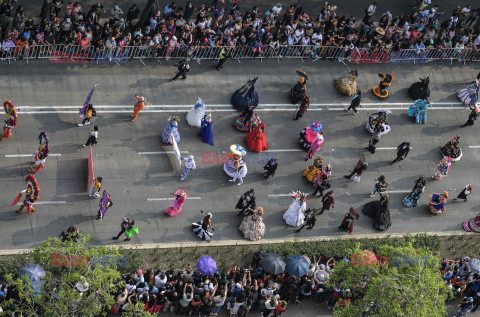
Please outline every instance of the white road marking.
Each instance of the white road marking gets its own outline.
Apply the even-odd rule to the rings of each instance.
[[[480,148],[480,145],[475,145],[477,146],[468,146],[468,148],[474,148],[472,149],[479,148]]]
[[[398,148],[394,147],[377,147],[376,150],[395,150]]]
[[[16,154],[14,155],[5,155],[6,158],[10,158],[27,157],[34,157],[34,154]],[[49,154],[49,156],[56,157],[61,156],[61,154]]]
[[[170,154],[174,154],[174,151],[163,151],[161,152],[138,152],[139,155],[155,155]],[[180,153],[190,153],[187,151],[180,151]]]
[[[35,205],[41,205],[58,204],[65,204],[68,202],[64,201],[38,201],[33,204]],[[17,202],[17,206],[19,206],[23,204],[23,202],[19,202],[18,204]]]
[[[409,193],[412,191],[410,190],[391,190],[393,191],[388,191],[382,192],[387,194],[396,193]]]
[[[301,149],[274,149],[272,150],[267,150],[263,152],[303,152],[303,150]]]
[[[147,201],[162,201],[171,200],[175,200],[175,197],[169,197],[167,198],[147,198]],[[187,197],[187,199],[199,200],[202,198],[200,197]]]
[[[268,197],[273,197],[271,198],[276,197],[290,197],[293,195],[291,194],[274,194],[272,195],[268,195]]]

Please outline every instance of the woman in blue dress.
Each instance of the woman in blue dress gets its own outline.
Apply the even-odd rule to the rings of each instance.
[[[426,110],[430,103],[430,98],[425,98],[427,99],[419,99],[415,101],[413,105],[409,107],[408,112],[409,116],[414,116],[416,119],[416,123],[425,123],[427,118],[427,115]]]
[[[200,133],[203,142],[208,144],[212,146],[214,146],[213,137],[212,127],[212,123],[211,112],[209,111],[207,115],[204,116],[201,122],[201,133]]]
[[[421,194],[423,191],[425,187],[426,182],[426,178],[424,177],[419,177],[415,182],[414,188],[412,190],[403,200],[403,204],[407,207],[411,208],[412,207],[416,207]]]
[[[177,116],[173,116],[168,118],[169,123],[165,128],[161,136],[161,140],[166,144],[172,144],[170,137],[171,133],[173,136],[177,144],[180,140],[180,136],[178,130],[178,123],[180,120]]]

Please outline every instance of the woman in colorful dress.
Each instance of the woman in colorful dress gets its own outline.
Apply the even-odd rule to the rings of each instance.
[[[203,142],[212,146],[214,146],[213,138],[212,125],[212,119],[210,111],[209,111],[207,115],[204,116],[201,122],[201,133],[200,133]]]
[[[178,123],[180,120],[178,117],[174,116],[168,118],[168,120],[169,124],[165,127],[161,136],[161,140],[166,144],[172,144],[172,142],[170,138],[171,133],[177,143],[180,141],[180,136],[178,130]]]
[[[426,111],[428,106],[430,105],[430,98],[425,98],[427,99],[419,99],[415,101],[413,105],[409,107],[408,112],[409,116],[415,117],[416,119],[416,123],[422,123],[420,124],[426,123],[427,115]]]
[[[467,196],[471,194],[473,189],[473,188],[472,184],[467,184],[458,195],[454,200],[462,199],[464,202],[468,201],[468,200]]]
[[[403,200],[403,204],[407,207],[411,208],[412,207],[416,207],[421,194],[424,190],[426,182],[426,178],[424,177],[419,177],[415,182],[414,188],[412,190]]]
[[[239,229],[243,234],[246,239],[254,241],[261,240],[265,233],[265,225],[262,218],[263,212],[263,208],[259,206],[256,210],[250,209],[253,214],[245,217],[240,225]]]
[[[305,219],[306,203],[306,194],[299,192],[293,192],[292,195],[293,201],[290,205],[288,210],[284,213],[283,218],[287,225],[295,227],[301,226],[305,223]]]
[[[261,123],[260,125],[256,127],[250,132],[246,135],[244,139],[247,145],[248,150],[252,151],[253,152],[261,152],[268,149],[268,145],[266,141],[265,127],[266,127],[265,123]]]
[[[437,179],[443,179],[447,174],[448,176],[449,172],[452,162],[452,159],[449,157],[444,157],[437,165],[437,169],[434,176],[432,176],[432,178]]]
[[[317,177],[322,171],[322,165],[323,159],[319,157],[316,157],[312,165],[307,168],[302,175],[308,180],[308,181],[313,182],[316,176]]]
[[[429,208],[432,213],[436,214],[440,214],[446,211],[445,207],[445,203],[447,202],[448,197],[448,193],[449,192],[445,191],[441,194],[435,193],[430,194],[430,199]]]
[[[321,145],[324,143],[324,139],[322,131],[316,134],[316,139],[311,143],[310,148],[305,159],[305,161],[309,160],[310,159],[321,149]]]
[[[478,101],[479,83],[478,79],[476,79],[474,84],[471,85],[463,89],[459,92],[457,96],[462,102],[465,106],[470,106],[475,107]]]
[[[179,214],[182,210],[182,207],[185,201],[185,200],[188,196],[188,191],[182,189],[177,191],[173,194],[175,196],[175,200],[172,205],[165,210],[165,213],[169,216],[175,216]]]
[[[309,151],[311,147],[311,144],[316,141],[317,137],[317,134],[321,132],[323,128],[321,124],[317,122],[313,122],[312,124],[304,129],[300,132],[300,139],[299,141],[301,146],[305,151]]]
[[[205,114],[205,105],[203,100],[199,98],[198,99],[198,100],[194,107],[188,112],[186,117],[187,123],[191,126],[197,127],[201,127],[202,119],[204,118]]]
[[[476,216],[475,217],[465,221],[463,224],[463,227],[465,231],[469,232],[480,233],[480,214]]]
[[[254,107],[253,106],[249,106],[244,108],[243,112],[238,116],[232,124],[232,126],[236,128],[238,130],[244,132],[249,132],[253,130],[253,129],[261,124],[261,120],[259,116],[253,111]]]
[[[201,213],[203,217],[203,220],[198,222],[192,223],[192,231],[199,237],[203,240],[210,241],[213,236],[213,232],[214,230],[211,223],[211,220],[213,217],[211,213],[205,214],[202,209]],[[208,230],[210,229],[211,231]]]

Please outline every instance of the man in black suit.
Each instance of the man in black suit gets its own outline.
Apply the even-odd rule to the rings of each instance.
[[[397,148],[397,158],[389,164],[391,165],[397,162],[406,158],[409,152],[410,148],[410,143],[408,142],[402,142]]]
[[[356,109],[356,107],[360,107],[361,96],[361,92],[362,91],[358,90],[356,95],[353,98],[351,102],[351,104],[348,108],[344,108],[344,110],[348,112],[351,109],[353,109],[355,115],[356,114],[359,112]]]

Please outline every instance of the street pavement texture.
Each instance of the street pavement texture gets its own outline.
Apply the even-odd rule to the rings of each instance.
[[[241,63],[229,60],[221,72],[215,70],[214,63],[198,65],[194,63],[187,79],[168,82],[175,72],[175,67],[149,62],[146,66],[133,62],[119,66],[105,65],[58,65],[45,62],[4,64],[2,68],[0,97],[12,100],[19,114],[19,120],[11,138],[1,143],[0,172],[2,217],[0,224],[3,250],[29,248],[73,225],[92,237],[92,243],[99,245],[112,245],[111,237],[118,233],[123,215],[135,219],[141,233],[132,239],[131,244],[200,242],[191,231],[190,223],[201,220],[200,210],[213,213],[214,240],[230,243],[243,242],[243,237],[237,229],[241,221],[234,208],[239,196],[252,187],[256,190],[257,204],[265,209],[266,234],[263,240],[345,236],[336,229],[351,205],[360,211],[364,204],[377,198],[369,198],[376,177],[385,174],[391,193],[392,228],[382,234],[416,232],[445,232],[461,230],[462,221],[478,214],[480,198],[475,189],[478,185],[478,166],[480,146],[478,125],[465,128],[460,127],[467,119],[469,111],[459,106],[455,93],[474,80],[478,71],[475,67],[440,64],[416,65],[351,65],[359,71],[359,87],[364,93],[363,103],[367,106],[356,115],[341,110],[351,99],[340,94],[333,88],[333,79],[346,73],[346,67],[338,62],[264,61],[253,60]],[[332,188],[336,199],[335,208],[318,217],[316,227],[297,234],[281,218],[292,200],[288,195],[293,189],[311,193],[314,188],[300,175],[312,161],[304,162],[305,153],[298,148],[299,132],[313,121],[323,123],[325,142],[318,155],[333,166]],[[242,187],[229,183],[220,161],[202,161],[202,156],[228,154],[230,144],[244,144],[244,135],[231,126],[238,113],[228,104],[232,93],[255,76],[261,105],[257,112],[265,123],[269,151],[247,156],[248,174]],[[42,130],[49,134],[51,150],[45,168],[36,174],[40,189],[40,198],[34,214],[16,214],[11,202],[24,186],[24,179],[33,158],[24,156],[36,152],[38,135]],[[88,148],[82,148],[94,123],[99,126],[99,144],[93,147],[94,174],[103,177],[103,188],[110,194],[114,204],[107,212],[104,220],[95,220],[100,201],[87,197],[87,170]],[[406,114],[410,103],[405,91],[416,78],[430,74],[433,105],[426,124],[415,124],[415,120]],[[185,181],[180,181],[181,170],[169,147],[161,142],[160,137],[170,115],[179,115],[180,148],[183,156],[194,155],[198,166]],[[200,96],[213,111],[214,147],[203,143],[197,135],[199,129],[187,125],[185,115]],[[381,139],[376,155],[372,155],[364,150],[370,136],[365,127],[368,114],[377,111],[377,103],[393,107],[387,121],[393,129]],[[308,90],[312,103],[310,110],[298,121],[292,120],[295,109],[288,101],[288,90],[298,79],[296,69],[302,69],[309,74]],[[461,136],[463,158],[452,165],[450,174],[443,180],[431,180],[441,156],[439,148],[457,134]],[[92,99],[98,114],[90,126],[78,127],[78,110],[95,82],[99,82]],[[380,81],[377,74],[394,70],[396,79],[390,89],[391,97],[386,101],[378,101],[368,91]],[[414,180],[422,175],[428,178],[427,187],[416,208],[405,209],[401,201],[412,188]],[[445,214],[434,216],[428,210],[428,194],[448,190],[451,196]],[[179,216],[166,217],[164,211],[172,202],[172,193],[182,187],[190,193]],[[359,185],[343,178],[363,155],[367,156],[368,168]],[[354,235],[376,235],[370,218],[362,215],[355,224]],[[407,159],[392,166],[387,164],[395,158],[395,147],[404,141],[410,141],[412,149]],[[146,96],[149,105],[140,114],[137,123],[130,120],[136,93]],[[278,157],[279,165],[276,176],[268,181],[262,178],[263,166],[270,157]],[[474,184],[474,193],[467,203],[452,200],[467,183]],[[307,198],[307,207],[320,208],[320,198]],[[141,152],[156,152],[147,156]]]

